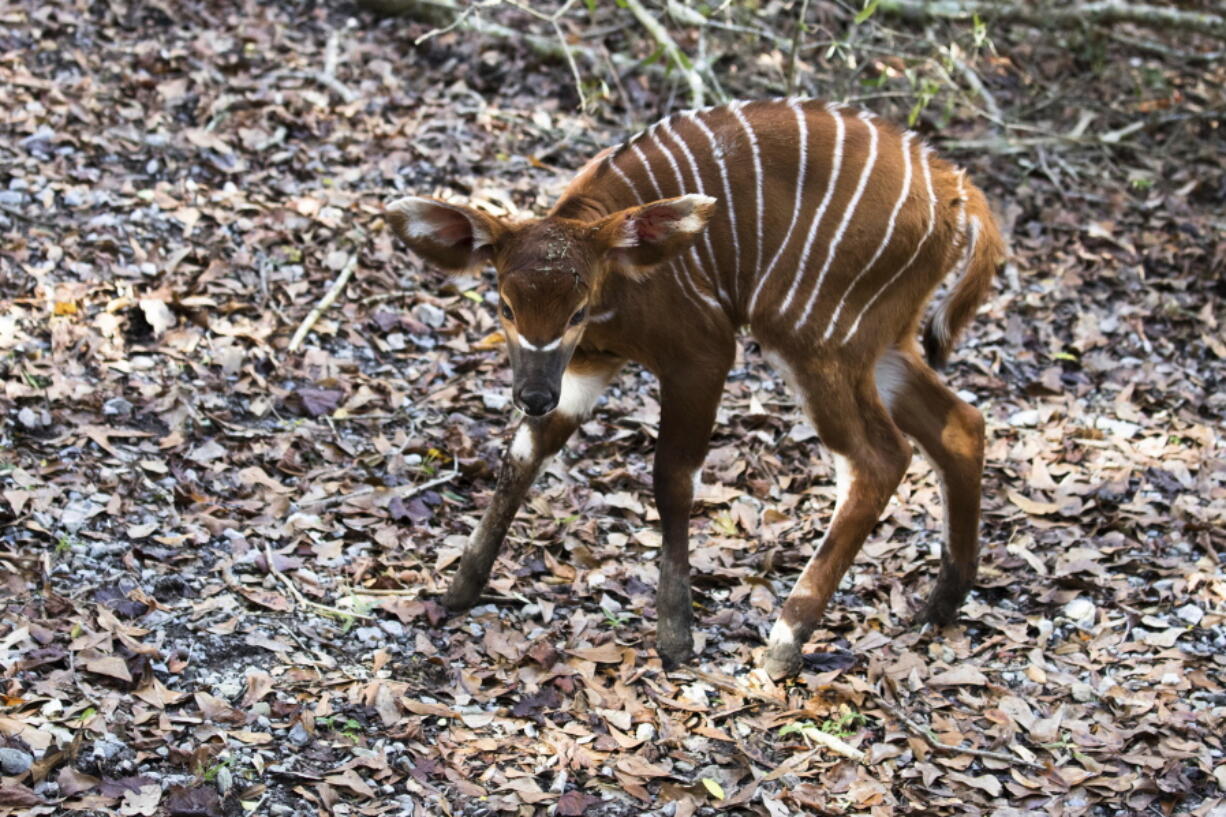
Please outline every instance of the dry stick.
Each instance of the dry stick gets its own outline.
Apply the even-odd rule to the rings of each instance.
[[[459,472],[458,460],[456,460],[454,469],[449,473],[425,483],[400,486],[390,489],[368,488],[347,494],[310,501],[297,505],[299,510],[309,508],[327,508],[353,499],[376,495],[383,497],[393,498],[397,497],[404,498],[418,494],[442,484],[449,482],[457,476]]]
[[[647,11],[639,0],[623,0],[626,6],[643,27],[662,48],[671,64],[679,71],[689,87],[691,107],[703,108],[705,95],[702,77],[692,66],[666,28]]]
[[[269,541],[264,542],[265,554],[269,570],[288,590],[297,603],[338,617],[347,617],[368,620],[374,620],[373,616],[351,611],[346,611],[308,600],[290,579],[276,567]]]
[[[805,19],[809,0],[802,0],[798,17],[797,17],[790,50],[786,74],[786,87],[788,96],[794,95],[796,88],[796,70],[798,54],[803,34],[806,28]]]
[[[754,699],[778,707],[786,708],[787,704],[764,694],[743,687],[733,679],[724,677],[695,668],[688,668],[685,672],[693,675],[695,679],[701,680],[733,694]],[[804,735],[839,755],[863,762],[866,756],[864,752],[835,736],[816,730],[806,730]]]
[[[982,100],[992,121],[999,126],[1003,126],[1004,122],[1001,110],[994,97],[984,84],[979,76],[967,63],[955,57],[952,61],[954,65],[962,75],[968,85]]]
[[[1010,764],[1020,764],[1033,769],[1043,769],[1042,765],[1024,759],[1012,754],[980,749],[963,744],[952,746],[942,743],[932,730],[917,723],[900,708],[878,695],[876,700],[892,715],[926,740],[933,749],[954,754],[965,754]]]
[[[501,0],[486,0],[482,2],[475,2],[463,9],[448,25],[433,29],[415,39],[414,45],[418,46],[432,38],[452,31],[461,25],[479,8],[494,6],[500,4]]]
[[[1024,4],[997,0],[881,0],[877,10],[884,14],[891,14],[913,21],[924,22],[935,19],[970,21],[974,15],[1005,22],[1018,22],[1042,27],[1049,26],[1077,28],[1089,23],[1107,25],[1124,22],[1159,28],[1169,28],[1196,32],[1226,40],[1226,17],[1208,13],[1120,0],[1099,0],[1083,3]]]
[[[536,10],[518,0],[504,0],[509,4],[549,23],[552,27],[558,40],[565,58],[571,71],[580,103],[580,109],[586,113],[589,106],[587,97],[583,90],[581,77],[570,46],[566,39],[559,23],[560,18],[568,12],[576,0],[568,0],[556,11],[551,15]]]
[[[1216,62],[1226,59],[1226,50],[1203,52],[1184,51],[1166,46],[1160,43],[1140,40],[1112,30],[1110,36],[1117,41],[1149,54],[1196,63],[1207,63]]]
[[[287,353],[294,353],[312,327],[337,298],[351,276],[357,265],[357,255],[353,254],[349,259],[336,280],[322,299],[310,312],[294,334],[287,349]]]
[[[267,78],[267,83],[270,84],[282,78],[288,78],[310,80],[324,86],[335,93],[346,103],[352,103],[360,98],[358,94],[352,91],[334,77],[320,71],[287,71],[276,71]]]

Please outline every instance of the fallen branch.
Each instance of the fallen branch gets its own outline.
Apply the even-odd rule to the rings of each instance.
[[[1042,765],[1007,753],[981,749],[964,744],[952,745],[943,744],[932,730],[916,722],[899,707],[877,695],[877,702],[897,719],[923,738],[935,750],[952,754],[964,754],[986,759],[994,760],[1011,765],[1022,765],[1032,769],[1043,769]]]
[[[321,71],[294,71],[284,70],[275,72],[267,77],[266,82],[270,85],[280,79],[288,78],[313,81],[331,90],[347,104],[357,101],[360,97],[357,93],[353,92],[333,76]]]
[[[1111,37],[1117,41],[1132,47],[1142,52],[1161,57],[1195,63],[1211,63],[1226,60],[1226,50],[1203,52],[1185,51],[1169,47],[1160,43],[1140,40],[1113,30]]]
[[[622,0],[627,8],[663,50],[668,60],[684,79],[689,87],[691,106],[699,109],[704,106],[705,91],[701,75],[695,70],[691,61],[686,57],[669,32],[638,0]]]
[[[1171,7],[1128,2],[1124,0],[1096,0],[1084,3],[1047,3],[1034,5],[996,0],[881,0],[877,11],[921,23],[937,20],[971,21],[975,16],[998,21],[1023,23],[1040,27],[1078,28],[1088,24],[1112,25],[1118,23],[1131,23],[1150,27],[1191,31],[1226,40],[1226,17]]]
[[[389,489],[370,487],[347,494],[323,498],[302,503],[296,506],[298,510],[309,508],[326,508],[355,499],[376,495],[389,498],[404,498],[415,495],[453,480],[459,474],[459,465],[456,459],[453,470],[447,474],[424,483],[399,486]]]
[[[302,342],[307,334],[323,314],[337,298],[352,275],[357,265],[357,254],[350,257],[335,281],[323,298],[308,314],[293,336],[287,348],[287,353],[294,353]]]
[[[306,598],[287,575],[283,573],[276,567],[270,543],[266,540],[264,544],[266,561],[270,573],[280,581],[290,593],[297,603],[330,615],[343,618],[347,617],[373,621],[375,617],[353,611],[348,611],[315,602]]]

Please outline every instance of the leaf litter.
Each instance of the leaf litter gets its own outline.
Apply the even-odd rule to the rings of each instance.
[[[397,249],[379,214],[391,195],[452,191],[504,208],[541,211],[587,156],[626,133],[614,120],[577,114],[557,100],[567,73],[518,49],[444,34],[413,48],[423,26],[298,3],[24,4],[6,10],[0,270],[2,379],[0,810],[24,814],[641,814],[1222,814],[1226,772],[1220,728],[1224,718],[1226,468],[1223,464],[1223,169],[1206,154],[1221,121],[1194,117],[1149,130],[1144,147],[1061,161],[1110,164],[1105,174],[1068,185],[1034,165],[955,153],[1001,208],[1016,257],[958,354],[949,378],[984,410],[989,428],[981,578],[955,627],[926,634],[910,623],[940,559],[940,486],[919,457],[815,634],[800,678],[777,686],[752,669],[782,599],[833,509],[832,469],[781,382],[748,342],[727,389],[692,526],[698,661],[667,674],[651,648],[659,539],[650,493],[650,453],[659,410],[652,381],[630,369],[544,474],[516,521],[482,606],[449,618],[435,600],[490,495],[508,421],[507,374],[484,274],[448,282]],[[1027,70],[1055,78],[1073,56],[999,34],[1014,71],[994,78],[999,97],[1023,103]],[[1165,70],[1186,105],[1221,111],[1223,75],[1116,58],[1125,78]],[[355,252],[358,273],[294,355],[284,352],[294,331]],[[336,77],[357,95],[351,102],[307,79],[333,40],[343,52]],[[1063,100],[1044,125],[1128,93],[1107,83]],[[969,115],[951,124],[953,135],[975,136]],[[570,141],[550,162],[536,160],[566,134]],[[1123,184],[1130,171],[1154,184]]]

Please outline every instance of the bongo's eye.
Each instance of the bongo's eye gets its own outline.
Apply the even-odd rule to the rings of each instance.
[[[512,321],[514,320],[512,311],[509,306],[505,301],[501,301],[501,313],[504,318],[508,321]]]
[[[570,320],[570,326],[577,326],[585,320],[587,312],[586,308],[582,308],[575,313]]]

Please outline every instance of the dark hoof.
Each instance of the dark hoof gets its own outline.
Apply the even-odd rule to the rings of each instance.
[[[928,624],[939,628],[954,624],[958,618],[958,612],[966,593],[956,595],[939,591],[939,587],[932,595],[918,617],[919,623]]]
[[[763,663],[763,667],[771,679],[777,681],[797,675],[803,667],[803,659],[800,650],[792,644],[776,644],[767,648]]]
[[[677,630],[670,629],[662,621],[657,630],[657,651],[666,669],[671,670],[688,664],[694,656],[693,641],[692,634],[689,627]]]
[[[452,612],[464,612],[476,605],[480,597],[482,588],[473,590],[453,584],[441,598],[442,605]]]

